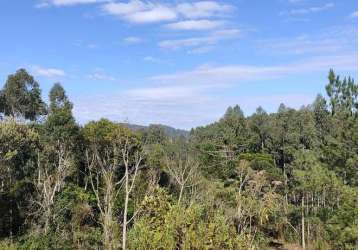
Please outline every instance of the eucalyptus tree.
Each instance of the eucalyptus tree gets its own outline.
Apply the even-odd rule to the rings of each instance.
[[[41,91],[38,82],[24,69],[19,69],[15,74],[9,75],[5,84],[3,88],[0,93],[0,109],[2,113],[6,116],[11,116],[17,118],[22,118],[32,120],[36,120],[40,116],[46,114],[46,105],[43,101],[41,97]]]
[[[128,217],[129,209],[129,204],[136,182],[140,170],[143,168],[144,160],[141,143],[139,135],[120,125],[119,125],[103,119],[97,122],[92,122],[86,125],[84,129],[84,134],[88,143],[87,156],[87,165],[90,174],[89,178],[91,187],[96,199],[97,207],[100,212],[100,221],[103,231],[104,243],[105,249],[114,249],[118,248],[119,242],[119,235],[115,235],[116,229],[119,226],[116,224],[115,203],[121,193],[124,205],[122,213],[122,242],[121,240],[122,249],[127,249],[127,229],[129,224],[134,218],[136,214],[133,214],[131,218]]]

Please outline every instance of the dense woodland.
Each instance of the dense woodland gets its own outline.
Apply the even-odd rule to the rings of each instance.
[[[229,107],[220,120],[210,125],[193,129],[187,135],[169,134],[160,126],[153,125],[144,129],[134,130],[125,125],[104,119],[79,126],[72,113],[73,106],[60,83],[55,83],[49,94],[49,103],[44,103],[38,82],[23,68],[8,77],[0,93],[0,249],[188,249],[295,249],[358,249],[358,85],[350,78],[341,78],[330,71],[324,96],[319,94],[313,103],[296,110],[281,104],[276,113],[269,114],[260,106],[253,115],[245,116],[239,106]]]

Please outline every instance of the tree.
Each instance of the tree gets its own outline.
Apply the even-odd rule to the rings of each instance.
[[[7,119],[7,120],[0,122],[0,206],[2,217],[1,223],[3,226],[0,230],[0,235],[4,236],[4,235],[12,237],[14,233],[18,232],[25,221],[25,217],[27,216],[26,208],[28,205],[28,197],[33,191],[30,182],[33,176],[35,170],[36,160],[36,151],[40,148],[39,135],[32,129],[25,125],[16,123],[13,119]]]
[[[50,107],[48,116],[45,122],[44,127],[46,133],[49,140],[57,144],[57,141],[66,142],[67,145],[71,145],[73,148],[75,143],[79,136],[79,128],[75,121],[75,118],[73,117],[72,110],[73,106],[71,102],[69,101],[64,89],[58,82],[51,88],[49,96],[50,103],[49,107]]]
[[[178,149],[174,152],[167,153],[165,158],[166,160],[166,168],[169,174],[174,181],[179,187],[178,205],[180,204],[183,197],[184,191],[188,188],[193,188],[197,184],[199,164],[198,163],[189,152]]]
[[[31,75],[27,73],[26,69],[19,69],[15,74],[9,75],[4,87],[0,93],[1,98],[1,102],[0,107],[6,116],[18,117],[22,117],[26,119],[33,120],[37,119],[38,116],[46,114],[46,107],[45,103],[41,100],[41,91],[39,85]]]
[[[127,249],[127,227],[134,217],[128,218],[128,208],[130,197],[135,185],[136,179],[142,165],[143,158],[141,148],[141,144],[138,135],[133,133],[129,129],[102,119],[100,122],[92,122],[84,128],[85,137],[90,145],[87,154],[87,164],[90,174],[90,184],[96,197],[97,205],[101,215],[101,223],[104,235],[104,243],[105,249],[112,249],[116,248],[115,235],[113,235],[115,229],[114,208],[115,202],[123,187],[123,193],[124,206],[122,224],[122,249]]]
[[[357,111],[358,105],[358,99],[357,101],[358,93],[358,85],[356,85],[354,81],[351,77],[345,78],[341,80],[340,76],[336,76],[335,72],[331,69],[329,72],[329,76],[328,78],[329,82],[326,86],[326,92],[330,99],[330,103],[332,115],[338,114],[336,113],[341,112],[347,115],[353,115]]]
[[[65,185],[65,179],[70,175],[70,171],[73,164],[73,162],[71,154],[64,144],[59,143],[54,149],[52,145],[45,145],[50,148],[43,150],[43,154],[39,155],[37,173],[37,179],[35,183],[34,182],[37,192],[37,198],[34,199],[34,205],[37,209],[36,213],[41,220],[42,218],[44,222],[43,226],[44,232],[46,235],[49,231],[51,225],[50,224],[54,217],[53,208],[57,194],[62,191]],[[55,159],[51,158],[55,157]]]
[[[268,140],[269,132],[269,117],[265,110],[261,107],[260,107],[258,108],[257,108],[255,113],[251,116],[249,122],[249,126],[251,130],[257,137],[257,140],[255,137],[255,141],[254,143],[255,147],[259,147],[260,151],[264,152],[266,145],[266,141]]]
[[[144,135],[143,140],[145,144],[164,144],[168,139],[168,137],[165,132],[164,128],[158,125],[151,125],[144,131]]]

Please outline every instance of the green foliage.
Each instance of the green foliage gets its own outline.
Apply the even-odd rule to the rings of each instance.
[[[48,138],[53,141],[57,141],[58,140],[67,142],[69,144],[74,144],[79,136],[79,129],[72,114],[72,105],[69,101],[66,95],[64,90],[61,85],[57,83],[53,87],[50,92],[50,97],[49,95],[50,103],[50,111],[45,123],[44,128],[46,132]]]
[[[16,117],[20,116],[26,119],[34,120],[40,115],[46,114],[46,107],[45,103],[41,100],[41,91],[38,83],[34,80],[33,76],[29,75],[25,69],[20,69],[14,74],[9,76],[5,84],[4,88],[0,92],[1,99],[0,104],[0,111],[2,110],[3,113],[8,116]]]
[[[129,249],[240,249],[245,247],[245,239],[241,239],[235,235],[234,228],[228,225],[226,219],[217,212],[209,216],[200,206],[194,205],[186,209],[182,207],[170,204],[168,195],[159,188],[153,196],[147,197],[145,201],[148,209],[145,210],[145,215],[138,221],[130,232],[129,238],[130,245]]]
[[[336,210],[331,218],[327,221],[327,227],[330,234],[331,241],[335,249],[358,249],[358,188],[353,189],[345,187],[343,195],[340,202],[339,209]]]

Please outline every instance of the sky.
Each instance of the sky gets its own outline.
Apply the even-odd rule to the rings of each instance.
[[[0,0],[0,86],[4,84],[8,75],[20,68],[26,68],[39,82],[45,100],[54,82],[61,82],[74,105],[74,115],[81,124],[104,117],[116,121],[146,125],[159,123],[185,129],[208,124],[220,118],[229,105],[239,104],[247,116],[252,114],[259,105],[269,112],[275,112],[281,102],[295,109],[312,102],[318,93],[324,94],[329,69],[333,68],[339,75],[349,75],[358,79],[358,0],[232,0],[197,1],[193,0],[26,0]]]

